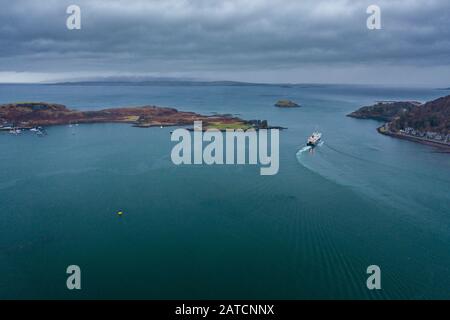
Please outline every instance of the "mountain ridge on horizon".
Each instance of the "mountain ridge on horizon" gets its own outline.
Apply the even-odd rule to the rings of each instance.
[[[380,87],[399,88],[423,88],[418,86],[397,86],[393,87],[385,84],[347,83],[333,83],[281,82],[260,82],[229,80],[217,80],[182,77],[133,76],[112,76],[110,77],[102,77],[82,78],[66,79],[38,82],[0,82],[0,85],[10,85],[15,84],[19,85],[70,86],[159,86],[243,86],[263,86],[268,87],[272,86],[290,88],[296,87],[297,88],[343,86]],[[444,90],[450,90],[450,87],[443,86],[430,88],[427,89]]]
[[[275,83],[265,83],[241,81],[229,80],[215,80],[179,77],[105,77],[103,78],[99,78],[55,81],[42,83],[44,85],[120,85],[135,85],[139,86],[162,85],[207,86],[284,86],[313,85],[315,84]]]

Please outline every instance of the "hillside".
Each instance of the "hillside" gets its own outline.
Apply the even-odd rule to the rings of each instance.
[[[378,128],[378,132],[399,138],[446,148],[448,150],[450,146],[450,96],[445,96],[423,104],[412,102],[380,102],[372,106],[363,107],[347,116],[363,119],[372,119],[386,121],[384,125]]]
[[[372,119],[382,121],[391,121],[398,117],[402,115],[421,105],[421,102],[409,101],[404,102],[400,101],[401,102],[378,102],[374,105],[370,106],[365,106],[355,111],[347,116],[362,119]]]
[[[429,102],[419,107],[410,109],[410,111],[400,115],[399,118],[393,120],[390,125],[391,129],[395,129],[398,130],[410,127],[416,130],[427,132],[435,132],[443,134],[450,134],[450,96],[446,96]]]

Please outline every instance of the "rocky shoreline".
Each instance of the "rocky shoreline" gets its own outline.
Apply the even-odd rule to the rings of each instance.
[[[253,128],[257,129],[268,128],[267,121],[256,120],[248,121],[229,115],[212,115],[208,116],[199,114],[192,112],[179,111],[173,108],[153,106],[129,107],[104,109],[97,111],[82,111],[69,109],[65,105],[42,102],[28,102],[24,103],[13,103],[0,105],[0,129],[9,130],[9,128],[28,129],[47,126],[76,124],[97,123],[129,123],[135,127],[146,128],[161,126],[186,126],[191,125],[196,121],[202,121],[205,128],[215,128],[219,130],[234,129],[244,129]]]
[[[393,132],[385,129],[385,125],[377,128],[377,131],[381,134],[392,137],[410,141],[426,145],[431,146],[438,148],[441,152],[446,153],[450,153],[450,143],[447,143],[435,141],[423,138],[406,135],[399,133]]]

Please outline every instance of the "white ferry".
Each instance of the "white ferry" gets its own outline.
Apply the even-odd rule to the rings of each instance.
[[[317,146],[320,141],[321,141],[322,133],[316,131],[308,138],[307,142],[307,146],[309,146],[313,147]]]

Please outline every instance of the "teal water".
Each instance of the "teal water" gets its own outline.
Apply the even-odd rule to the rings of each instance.
[[[200,298],[269,299],[354,298],[405,299],[450,298],[450,156],[427,146],[383,136],[376,132],[378,121],[349,119],[346,114],[375,100],[412,99],[424,101],[448,94],[447,90],[395,89],[352,86],[300,86],[288,88],[273,86],[236,87],[122,86],[109,87],[0,85],[0,102],[43,101],[62,103],[76,109],[98,109],[108,107],[152,104],[209,114],[214,112],[239,114],[244,119],[268,119],[271,124],[289,127],[280,135],[280,172],[274,176],[260,176],[258,166],[174,166],[170,159],[172,128],[139,129],[120,124],[81,125],[73,129],[66,126],[51,127],[44,139],[27,133],[16,137],[0,133],[0,298],[62,298],[104,298],[195,299]],[[296,154],[317,125],[323,133],[325,143],[313,153]],[[78,264],[82,271],[82,291],[66,290],[66,266]],[[373,264],[379,265],[382,272],[382,290],[374,292],[366,288],[366,267]],[[274,108],[273,103],[283,97],[301,102],[304,108],[285,110]],[[119,210],[126,212],[122,218],[114,214]]]

